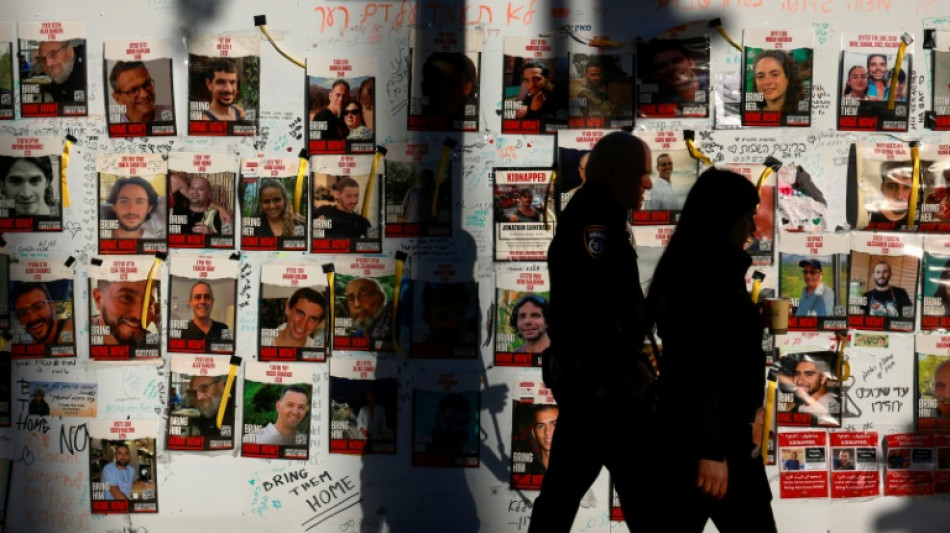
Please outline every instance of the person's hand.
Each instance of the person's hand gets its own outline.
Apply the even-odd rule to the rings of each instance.
[[[210,207],[216,210],[221,220],[222,224],[233,225],[233,217],[231,213],[228,209],[221,205],[216,203],[211,203]]]
[[[716,461],[705,459],[700,459],[696,484],[696,487],[700,489],[704,495],[716,500],[720,500],[726,495],[728,482],[728,469],[726,461]]]
[[[206,225],[202,223],[198,223],[193,226],[193,233],[198,234],[210,234],[210,228]]]
[[[299,213],[295,213],[294,216],[294,224],[297,225],[304,224],[306,221],[305,217],[301,214]]]
[[[754,420],[751,425],[752,435],[752,441],[758,449],[762,448],[763,433],[764,423],[765,409],[761,407],[757,409]]]
[[[530,105],[530,111],[539,111],[542,107],[546,101],[547,97],[544,91],[540,91],[533,96]]]

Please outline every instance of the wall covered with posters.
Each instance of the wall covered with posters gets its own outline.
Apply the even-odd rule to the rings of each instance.
[[[584,155],[606,129],[632,128],[653,150],[656,186],[632,221],[645,287],[696,174],[708,165],[727,166],[762,184],[763,199],[752,249],[762,293],[791,300],[790,332],[774,336],[774,421],[766,453],[779,532],[942,531],[950,512],[950,443],[945,434],[948,398],[950,299],[943,291],[947,266],[949,130],[950,0],[655,0],[651,2],[437,2],[138,0],[123,3],[44,1],[0,7],[0,231],[2,237],[0,450],[6,484],[3,506],[8,531],[342,531],[526,531],[557,413],[538,367],[548,290],[544,255],[559,213],[581,181]],[[605,471],[583,499],[574,531],[624,531]],[[607,439],[637,439],[637,427],[590,427],[591,450]],[[796,377],[815,367],[822,390],[802,393]]]

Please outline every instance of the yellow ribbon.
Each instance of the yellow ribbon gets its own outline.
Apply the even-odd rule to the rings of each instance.
[[[768,464],[768,444],[770,440],[771,424],[774,415],[776,396],[776,381],[772,379],[767,379],[767,389],[763,427],[761,453],[763,464]]]
[[[896,95],[899,76],[904,55],[908,44],[903,35],[899,47],[895,65],[893,69],[891,83],[890,81],[889,93],[887,103],[887,109],[892,112],[895,108]]]
[[[402,351],[398,341],[399,336],[398,319],[398,306],[405,261],[408,256],[403,252],[396,252],[395,281],[393,291],[393,306],[392,321],[393,343],[393,348],[396,353],[401,356]]]
[[[713,26],[721,36],[732,46],[741,53],[743,51],[743,47],[734,41],[722,27],[721,25]]]
[[[241,357],[237,356],[232,356],[230,360],[230,367],[225,387],[223,391],[216,419],[216,425],[219,430],[223,422],[223,418],[225,414],[231,391],[236,373],[241,363]]]
[[[364,194],[363,203],[361,213],[364,218],[368,218],[369,201],[371,195],[374,190],[373,186],[377,175],[378,166],[384,154],[380,151],[377,151],[374,156],[369,175],[366,188]]]
[[[306,64],[303,62],[293,57],[283,50],[275,41],[271,36],[267,30],[265,24],[258,24],[257,26],[261,31],[265,37],[279,53],[287,59],[294,63],[302,68],[306,68]]]
[[[920,175],[920,158],[918,144],[913,141],[910,148],[913,163],[912,184],[912,188],[909,200],[908,217],[908,226],[914,226],[919,193]]]
[[[448,168],[449,162],[453,149],[453,147],[447,144],[444,145],[438,168],[438,174],[436,178],[435,187],[431,207],[431,217],[436,218],[438,214],[438,204],[440,187]]]
[[[147,282],[145,290],[145,296],[143,300],[141,316],[141,325],[144,330],[148,327],[148,318],[152,292],[153,281],[158,269],[160,268],[163,262],[162,257],[156,256],[147,278]]]
[[[549,228],[548,212],[549,202],[553,191],[556,190],[557,171],[553,170],[551,174],[551,178],[546,189],[543,205],[543,222],[545,226],[545,230]]]
[[[299,159],[297,178],[295,184],[294,207],[295,213],[300,214],[300,204],[303,194],[303,188],[306,176],[307,163],[308,161],[306,156],[303,152]]]
[[[845,342],[846,336],[841,333],[837,333],[837,340],[835,377],[840,382],[846,381],[850,376],[850,365],[844,354]]]
[[[70,150],[75,139],[68,135],[63,147],[60,163],[60,172],[62,196],[63,207],[70,208],[70,202],[67,178],[67,169],[70,156]]]
[[[690,155],[691,157],[700,161],[704,163],[709,166],[713,165],[712,161],[697,148],[696,147],[692,139],[687,138],[685,141]]]

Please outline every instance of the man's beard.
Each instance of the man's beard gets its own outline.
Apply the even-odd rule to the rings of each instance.
[[[355,324],[358,329],[365,331],[370,330],[374,326],[383,310],[381,307],[380,310],[370,317],[359,319],[353,319],[353,323]]]
[[[104,308],[101,314],[102,321],[110,328],[110,334],[116,338],[117,342],[121,345],[137,345],[143,342],[145,338],[146,332],[134,318],[123,317],[118,319],[111,318]],[[127,323],[131,320],[136,325],[132,327],[138,327],[138,332],[133,334],[132,338],[122,337],[119,336],[119,327],[120,322],[126,322],[127,327],[131,325]]]
[[[221,400],[221,396],[214,396],[212,400],[208,404],[206,407],[198,407],[199,412],[201,413],[202,417],[209,418],[213,418],[217,416],[219,409]]]
[[[50,77],[55,84],[63,84],[68,80],[72,73],[75,66],[75,57],[65,63],[62,70],[60,75],[55,77],[50,73]]]

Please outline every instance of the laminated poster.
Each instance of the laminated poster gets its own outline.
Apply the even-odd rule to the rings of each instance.
[[[104,44],[104,86],[108,95],[105,106],[107,124],[109,136],[115,138],[155,136],[173,136],[177,134],[173,85],[173,46],[170,40],[163,39],[108,40]]]
[[[297,158],[251,158],[241,160],[239,193],[241,200],[241,249],[246,250],[275,251],[305,251],[307,247],[306,235],[307,193],[307,174],[299,174],[301,160]]]
[[[398,403],[398,365],[393,358],[380,358],[370,354],[335,354],[330,363],[330,412],[329,447],[330,453],[361,455],[370,454],[396,454]]]
[[[0,231],[12,233],[29,232],[61,232],[63,221],[62,183],[60,170],[63,141],[51,136],[0,136],[0,222]]]
[[[167,166],[162,154],[114,154],[98,153],[96,161],[98,175],[99,227],[98,249],[100,254],[153,254],[166,251],[166,178]]]
[[[742,125],[774,127],[783,126],[806,127],[811,126],[811,100],[814,36],[812,29],[745,29],[743,33],[743,88],[741,105]]]
[[[168,351],[174,353],[198,353],[233,354],[235,350],[236,298],[239,262],[224,255],[199,255],[180,253],[169,264],[169,292],[167,342]]]
[[[313,263],[287,264],[268,263],[261,266],[261,278],[259,311],[259,361],[300,361],[317,362],[325,360],[328,352],[330,330],[329,325],[330,313],[328,281],[320,265]]]
[[[85,23],[80,21],[19,21],[17,25],[18,53],[24,56],[31,67],[29,71],[22,70],[20,74],[20,88],[21,114],[23,118],[38,117],[83,116],[88,115],[87,48]]]
[[[495,234],[494,243],[496,261],[545,261],[547,257],[547,250],[556,228],[555,201],[552,181],[554,174],[550,168],[495,168],[494,173],[493,201],[494,223]]]
[[[92,258],[88,271],[90,300],[89,319],[90,358],[99,361],[124,361],[159,358],[162,341],[160,327],[162,322],[161,289],[160,275],[150,281],[149,276],[155,258],[134,256]]]
[[[375,149],[375,81],[376,65],[375,58],[351,57],[315,56],[307,59],[307,91],[308,145],[310,154],[372,153]]]
[[[258,132],[258,121],[260,102],[260,38],[256,35],[200,35],[189,38],[188,72],[188,134],[198,136],[255,136]]]
[[[136,419],[108,420],[97,419],[87,423],[89,442],[88,452],[89,470],[90,505],[93,514],[158,513],[158,464],[156,444],[157,432],[157,421]]]
[[[307,460],[309,456],[312,396],[314,372],[312,366],[301,363],[274,363],[250,361],[245,364],[245,372],[243,388],[242,436],[241,455],[245,457]]]
[[[71,261],[61,257],[54,259],[20,259],[9,264],[9,312],[12,320],[7,348],[13,358],[45,358],[76,357],[76,350],[74,282],[75,270]]]
[[[496,302],[495,349],[494,364],[498,366],[508,366],[527,367],[541,365],[541,352],[551,344],[548,332],[549,296],[550,286],[546,264],[526,264],[519,268],[500,268],[496,273]]]
[[[228,386],[231,357],[222,355],[172,355],[170,364],[169,399],[166,450],[197,451],[232,450],[235,444],[235,410],[237,391],[237,379]],[[219,415],[222,421],[218,425]]]
[[[373,155],[321,155],[311,157],[312,185],[311,238],[311,253],[379,253],[382,248],[380,176],[371,174],[374,160]]]
[[[230,153],[191,153],[173,152],[168,155],[169,186],[168,205],[168,245],[170,249],[191,248],[235,249],[235,225],[233,215],[237,204],[236,173],[238,166],[237,156]]]

